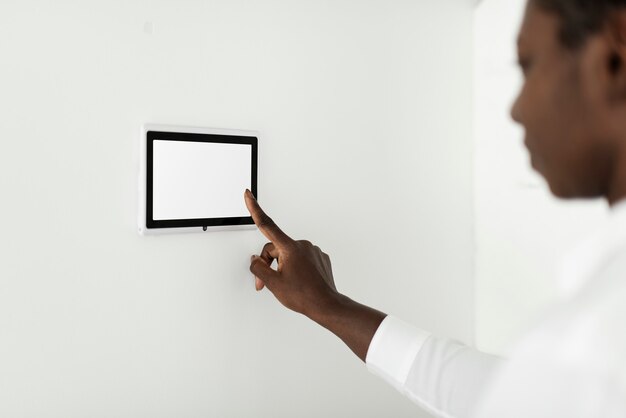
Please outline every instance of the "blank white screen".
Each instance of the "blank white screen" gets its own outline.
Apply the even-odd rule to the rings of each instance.
[[[250,216],[245,206],[243,195],[246,188],[251,189],[251,160],[252,146],[247,144],[228,144],[179,141],[153,140],[153,220],[162,220],[235,217]]]

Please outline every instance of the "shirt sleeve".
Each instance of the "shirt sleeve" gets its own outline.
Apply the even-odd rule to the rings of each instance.
[[[493,373],[502,362],[501,358],[478,351],[454,340],[439,338],[426,331],[414,327],[392,316],[387,316],[380,325],[371,342],[366,358],[366,364],[369,371],[382,378],[425,410],[438,417],[449,418],[467,418],[471,417],[483,391],[490,380]]]

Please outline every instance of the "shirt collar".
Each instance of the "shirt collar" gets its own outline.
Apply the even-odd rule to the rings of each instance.
[[[570,297],[575,293],[597,273],[626,243],[626,198],[612,206],[609,217],[603,225],[599,228],[587,239],[582,242],[562,260],[559,271],[557,286],[561,297],[566,298]]]

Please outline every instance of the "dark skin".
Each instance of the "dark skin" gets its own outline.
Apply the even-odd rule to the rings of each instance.
[[[526,129],[525,143],[529,151],[532,166],[545,178],[553,194],[561,198],[605,198],[610,205],[626,198],[626,11],[614,13],[602,32],[591,36],[579,50],[571,50],[562,45],[558,37],[560,26],[559,18],[539,8],[530,0],[528,4],[518,39],[519,62],[524,74],[524,85],[511,111],[512,118]],[[285,234],[261,208],[251,193],[246,191],[245,202],[257,226],[269,241],[258,256],[252,256],[250,269],[255,276],[256,290],[267,287],[284,306],[308,317],[337,335],[364,362],[371,340],[386,314],[356,302],[339,293],[335,287],[329,256],[308,241],[295,241]],[[277,269],[270,267],[276,259]]]
[[[518,39],[519,62],[524,74],[524,85],[511,111],[512,118],[526,129],[525,143],[529,151],[532,165],[546,180],[553,194],[561,198],[589,198],[604,197],[611,205],[626,196],[626,12],[616,13],[604,29],[598,34],[591,36],[580,50],[573,51],[563,46],[558,38],[560,23],[558,16],[544,12],[530,0]]]
[[[378,327],[386,315],[374,309],[358,303],[339,293],[335,287],[329,256],[308,241],[296,241],[287,236],[260,207],[251,192],[247,190],[245,194],[246,204],[258,228],[270,242],[265,245],[260,256],[252,256],[250,270],[256,277],[255,281],[257,291],[266,286],[285,307],[308,317],[337,335],[364,362],[371,341]],[[277,263],[277,270],[270,268],[275,259]]]

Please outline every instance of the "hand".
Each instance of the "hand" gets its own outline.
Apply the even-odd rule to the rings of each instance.
[[[257,291],[266,286],[282,304],[290,309],[305,315],[329,330],[343,340],[346,344],[361,360],[365,361],[369,346],[375,333],[386,314],[356,302],[337,292],[333,279],[330,258],[317,247],[306,241],[295,241],[285,234],[263,211],[250,191],[246,190],[245,203],[256,225],[270,242],[265,245],[260,256],[252,256],[250,270],[254,274]],[[278,265],[276,271],[270,267],[275,259]]]
[[[323,309],[324,305],[338,295],[332,273],[330,257],[308,241],[295,241],[284,233],[262,209],[250,191],[246,189],[245,198],[245,203],[256,225],[266,238],[270,241],[264,246],[260,256],[252,255],[250,269],[255,276],[255,283],[257,291],[266,286],[282,304],[292,310],[309,316],[316,310]],[[277,270],[270,267],[275,259],[277,263]]]

